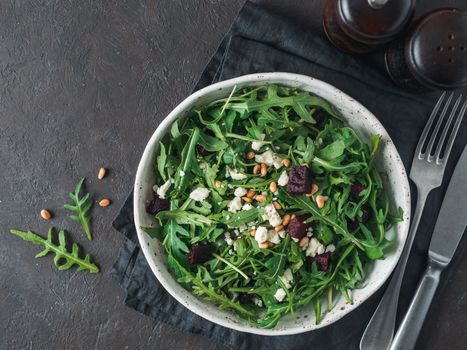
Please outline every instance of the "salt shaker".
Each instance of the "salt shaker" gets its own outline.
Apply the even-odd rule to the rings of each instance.
[[[342,50],[352,53],[360,54],[372,51],[391,41],[407,27],[410,22],[414,12],[414,4],[415,0],[327,0],[324,11],[323,22],[324,31],[331,42]]]
[[[467,12],[452,8],[447,8],[433,11],[424,16],[412,25],[404,39],[392,43],[385,52],[386,71],[397,85],[410,90],[456,89],[467,85]]]

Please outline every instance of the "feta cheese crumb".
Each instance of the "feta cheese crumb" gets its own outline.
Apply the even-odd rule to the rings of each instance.
[[[283,288],[279,288],[274,295],[275,299],[280,302],[282,302],[284,299],[286,295],[286,293]]]
[[[268,231],[264,226],[260,226],[256,229],[255,240],[259,243],[263,243],[267,241],[268,239]]]
[[[250,203],[246,203],[242,206],[242,210],[245,211],[252,209],[253,207]]]
[[[185,176],[185,172],[182,170],[181,169],[179,173],[180,177],[181,177]]]
[[[253,140],[251,148],[256,151],[259,151],[260,149],[264,144],[265,143],[261,142],[262,141],[264,140],[266,135],[263,133],[259,135],[259,137],[260,141],[254,141]]]
[[[202,202],[209,196],[210,190],[206,188],[202,187],[198,187],[190,193],[189,197],[195,201],[200,202]]]
[[[278,226],[282,223],[282,219],[275,208],[273,204],[269,204],[264,207],[264,213],[261,217],[265,220],[269,220],[270,225],[274,227]]]
[[[334,252],[336,248],[334,244],[329,244],[326,248],[325,252],[332,252],[330,253]]]
[[[255,155],[255,161],[259,163],[263,163],[269,166],[273,166],[277,169],[281,168],[282,166],[282,160],[278,155],[274,153],[270,150],[268,150],[261,154]]]
[[[278,234],[275,230],[269,230],[268,233],[268,241],[274,244],[279,244],[280,242],[280,238]]]
[[[235,197],[229,202],[228,207],[228,211],[231,212],[236,212],[242,209],[241,197]]]
[[[229,172],[230,177],[235,180],[242,180],[247,178],[248,177],[244,174],[237,172],[237,170],[229,168],[227,168]]]
[[[239,187],[235,189],[234,194],[237,197],[242,197],[246,195],[247,191],[245,188]]]
[[[287,289],[290,289],[291,287],[291,283],[293,283],[293,276],[292,272],[290,268],[287,268],[282,276],[280,276],[281,281],[283,282]]]
[[[161,199],[165,199],[165,196],[170,187],[173,182],[173,180],[172,179],[168,179],[161,187],[157,188],[156,192]]]
[[[256,297],[254,297],[253,300],[254,304],[258,306],[258,307],[262,307],[263,305],[262,300]]]
[[[278,183],[279,186],[286,186],[288,183],[289,179],[288,175],[286,171],[283,171],[280,176],[277,183]]]
[[[317,255],[324,253],[325,249],[324,245],[319,242],[316,238],[311,238],[307,248],[306,251],[306,256],[309,256],[314,257]]]
[[[225,242],[229,245],[232,245],[233,244],[233,240],[232,240],[229,232],[225,232],[224,236],[225,238],[224,237]]]
[[[278,234],[280,238],[284,238],[286,233],[285,230],[281,230],[283,231],[278,232]]]

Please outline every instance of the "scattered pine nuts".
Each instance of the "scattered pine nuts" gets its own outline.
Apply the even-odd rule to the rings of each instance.
[[[252,237],[253,235],[253,238],[256,234],[256,228],[253,228],[250,233]]]
[[[279,202],[275,201],[273,201],[273,205],[276,210],[280,210],[281,208],[281,204],[280,206]]]
[[[252,151],[248,151],[250,152],[247,152],[246,158],[249,160],[253,159],[255,157],[255,153]]]
[[[221,188],[222,184],[223,183],[219,180],[216,180],[215,183],[215,187],[217,188]]]
[[[309,238],[308,237],[304,237],[300,240],[299,245],[302,248],[306,248],[304,247],[308,246],[309,242]]]
[[[266,242],[260,243],[258,244],[260,249],[266,249],[272,247],[273,244],[271,242],[267,241]]]
[[[266,196],[262,195],[257,195],[255,198],[256,201],[261,202],[261,203],[266,201]]]
[[[106,207],[110,205],[110,200],[108,199],[102,199],[98,204],[102,207]]]
[[[247,203],[251,203],[253,201],[252,198],[250,198],[246,196],[240,198]]]
[[[97,176],[99,180],[103,179],[105,177],[106,173],[106,169],[102,167],[99,170],[98,175],[99,176]]]
[[[48,220],[50,220],[52,216],[50,212],[48,210],[44,209],[40,211],[40,215],[43,219],[47,221]]]
[[[262,163],[261,162],[260,168],[261,172],[261,176],[263,177],[267,175],[267,168],[266,164]]]
[[[302,165],[301,163],[301,166],[309,168],[309,165],[307,163],[303,163]]]
[[[296,215],[294,214],[292,214],[290,219],[295,219],[296,217]]]
[[[291,217],[289,214],[286,214],[282,219],[282,224],[283,226],[287,226],[289,224]]]
[[[286,167],[289,167],[291,162],[289,159],[286,158],[282,160],[282,164]]]
[[[246,195],[246,197],[251,198],[253,198],[255,196],[256,192],[255,190],[251,189],[249,190],[248,191]]]
[[[253,174],[255,175],[259,174],[260,170],[261,170],[261,166],[260,164],[256,164],[253,169]]]
[[[280,232],[284,230],[284,226],[282,225],[278,225],[280,226],[277,226],[274,228],[275,232]]]
[[[319,209],[320,207],[320,209],[324,207],[325,201],[325,197],[321,195],[318,195],[316,198],[316,202]]]
[[[277,183],[274,181],[272,181],[269,186],[271,192],[274,193],[277,191]]]
[[[309,197],[313,196],[316,193],[318,192],[319,188],[316,184],[313,183],[311,187],[311,191],[305,195],[308,197]]]

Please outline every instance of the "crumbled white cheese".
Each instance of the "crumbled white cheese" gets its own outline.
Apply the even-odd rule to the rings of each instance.
[[[181,169],[179,173],[180,177],[181,177],[185,176],[185,172],[182,170]]]
[[[335,251],[336,248],[335,245],[331,244],[329,244],[326,248],[325,252],[331,252],[331,253]]]
[[[320,243],[315,237],[311,238],[307,248],[306,251],[306,256],[309,256],[314,257],[317,255],[324,253],[325,249],[324,245]]]
[[[264,213],[261,217],[265,220],[269,220],[270,225],[274,227],[279,226],[282,222],[282,220],[279,214],[275,208],[273,204],[269,204],[264,207]]]
[[[261,154],[255,155],[255,161],[259,163],[263,163],[269,166],[273,166],[277,169],[281,168],[282,166],[282,160],[278,155],[274,153],[270,150],[268,150]]]
[[[161,199],[165,199],[165,196],[170,187],[173,182],[173,180],[172,179],[168,179],[161,187],[157,188],[156,192]]]
[[[289,179],[288,175],[286,171],[283,171],[280,176],[277,183],[278,183],[279,186],[286,186],[288,183]]]
[[[245,188],[239,187],[235,189],[234,194],[237,197],[242,197],[246,195],[247,191]]]
[[[206,188],[202,187],[198,187],[190,193],[189,197],[195,201],[202,202],[209,196],[210,190]]]
[[[237,172],[237,170],[235,169],[231,169],[230,167],[228,168],[227,168],[229,172],[230,177],[235,180],[242,180],[248,177],[244,174]]]
[[[274,230],[269,230],[268,233],[268,241],[274,244],[279,244],[280,242],[280,238],[278,233]]]
[[[245,211],[252,209],[253,207],[250,203],[246,203],[242,206],[242,210]]]
[[[232,212],[236,212],[242,209],[241,197],[235,197],[229,202],[228,207],[228,211]]]
[[[262,307],[263,305],[262,300],[256,297],[254,297],[253,300],[254,304],[258,306],[258,307]]]
[[[264,144],[265,143],[261,142],[262,141],[264,140],[266,135],[264,134],[260,134],[259,136],[260,141],[254,141],[252,142],[252,146],[251,146],[253,150],[257,151],[261,150],[260,149]]]
[[[284,238],[286,234],[285,230],[281,230],[283,231],[278,232],[278,234],[280,238]]]
[[[284,299],[286,295],[286,293],[283,288],[279,288],[274,295],[275,299],[280,302],[282,302]]]
[[[233,244],[233,250],[236,251],[237,251],[237,241],[234,241]]]
[[[240,233],[238,229],[234,229],[234,233],[237,237]]]
[[[225,232],[224,236],[225,238],[224,237],[225,242],[229,245],[232,245],[233,244],[233,240],[232,240],[229,232]]]
[[[287,289],[290,289],[291,287],[291,283],[293,283],[293,276],[292,272],[290,268],[287,268],[282,276],[280,276],[281,281],[282,281]]]
[[[268,230],[263,226],[259,226],[256,230],[255,236],[255,240],[259,243],[263,243],[267,241],[268,239]]]

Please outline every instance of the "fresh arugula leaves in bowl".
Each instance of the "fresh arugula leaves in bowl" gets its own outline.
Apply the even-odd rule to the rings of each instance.
[[[358,133],[326,99],[294,86],[267,82],[263,84],[245,84],[232,86],[228,95],[192,104],[185,109],[182,117],[171,122],[169,129],[158,141],[158,151],[152,153],[154,179],[152,196],[143,204],[157,225],[141,225],[146,233],[158,240],[167,258],[164,262],[175,279],[186,290],[222,310],[229,310],[243,320],[242,330],[249,326],[253,329],[277,329],[283,317],[288,324],[299,324],[303,313],[313,310],[315,327],[340,303],[354,304],[353,294],[367,284],[367,276],[375,260],[383,259],[391,241],[386,233],[403,218],[403,209],[394,210],[394,202],[386,188],[375,159],[380,151],[382,134],[372,133],[367,144]]]

